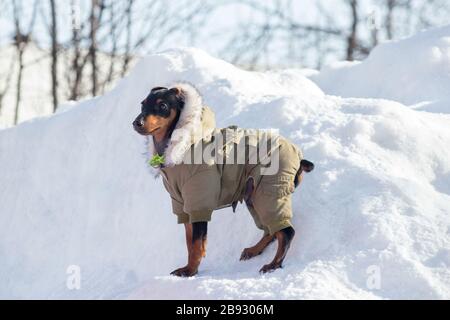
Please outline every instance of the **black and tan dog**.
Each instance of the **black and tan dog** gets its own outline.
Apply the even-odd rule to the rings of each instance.
[[[153,88],[150,93],[141,104],[141,112],[133,122],[133,127],[139,134],[152,137],[149,147],[150,156],[160,161],[151,163],[163,178],[164,185],[171,196],[173,211],[178,217],[178,222],[185,225],[188,262],[186,266],[175,270],[171,274],[179,276],[191,276],[197,274],[201,260],[206,254],[207,226],[213,210],[229,206],[235,207],[238,202],[245,201],[257,227],[265,231],[262,239],[254,246],[244,249],[241,255],[241,260],[246,260],[261,254],[270,243],[277,238],[278,248],[273,260],[261,268],[260,272],[268,272],[281,267],[295,233],[292,223],[291,195],[301,180],[303,171],[310,172],[315,167],[312,163],[304,159],[299,148],[280,136],[276,149],[272,154],[277,154],[277,171],[270,174],[260,173],[268,166],[261,161],[249,162],[251,150],[257,150],[261,146],[252,144],[244,132],[235,128],[216,129],[213,111],[204,105],[199,93],[191,84],[179,83],[170,88],[162,87]],[[235,146],[244,140],[247,153],[243,162],[234,161],[193,163],[185,160],[187,155],[191,155],[197,146],[207,147],[217,141],[216,133],[225,135],[225,147],[219,150],[225,159],[229,154],[227,147],[231,145]]]

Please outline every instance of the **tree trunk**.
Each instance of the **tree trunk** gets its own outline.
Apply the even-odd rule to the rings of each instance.
[[[19,114],[22,90],[22,78],[24,66],[23,59],[24,50],[21,46],[24,44],[19,43],[17,48],[18,60],[19,64],[17,80],[16,85],[16,98],[15,111],[14,124],[15,126],[18,122],[19,118]]]
[[[115,68],[115,64],[118,46],[117,27],[117,23],[115,20],[116,16],[116,12],[115,8],[114,1],[110,3],[110,35],[112,44],[112,48],[110,54],[110,60],[108,72],[106,79],[103,84],[103,91],[104,91],[107,85],[113,81],[113,77]]]
[[[358,14],[357,9],[358,1],[356,0],[349,0],[349,4],[351,8],[352,22],[350,34],[347,39],[347,53],[346,60],[351,61],[355,60],[354,59],[355,52],[357,47],[357,36],[358,18]]]
[[[90,41],[89,54],[91,66],[91,70],[92,92],[93,97],[97,95],[98,86],[97,69],[98,69],[97,64],[97,38],[98,22],[99,24],[98,18],[96,15],[96,10],[98,7],[98,0],[91,0],[90,28],[90,36],[89,34]]]
[[[126,40],[124,57],[122,67],[121,75],[123,78],[128,70],[131,57],[131,41],[132,33],[131,35],[132,21],[132,11],[133,1],[129,0],[126,10],[126,16],[127,20],[126,29]]]
[[[71,46],[73,46],[74,55],[73,56],[71,66],[71,71],[74,76],[73,83],[71,84],[70,95],[69,100],[77,100],[80,96],[80,86],[82,75],[83,67],[85,66],[80,65],[81,54],[80,43],[80,27],[77,15],[77,3],[75,0],[71,0],[71,4],[72,12],[71,10],[72,28],[72,33]]]
[[[55,0],[50,0],[51,14],[51,43],[52,41],[51,56],[52,61],[51,64],[52,90],[53,108],[53,112],[55,112],[57,108],[58,104],[58,47],[57,32],[57,28],[56,7]]]
[[[387,12],[385,20],[385,24],[386,34],[387,39],[391,40],[393,37],[393,11],[396,5],[396,0],[387,0]]]

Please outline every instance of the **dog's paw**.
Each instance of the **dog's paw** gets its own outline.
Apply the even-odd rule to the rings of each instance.
[[[187,266],[181,268],[179,268],[170,273],[172,275],[180,277],[190,277],[196,275],[198,272],[198,270],[194,270],[191,268]]]
[[[241,261],[248,260],[262,253],[260,252],[258,252],[252,248],[246,248],[242,251],[240,259]]]
[[[259,272],[263,274],[265,273],[269,273],[274,271],[279,268],[283,268],[282,267],[281,263],[271,263],[264,265]]]

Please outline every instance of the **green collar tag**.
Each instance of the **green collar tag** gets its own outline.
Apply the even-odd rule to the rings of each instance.
[[[155,154],[148,162],[150,166],[157,168],[164,164],[165,160],[164,155]]]

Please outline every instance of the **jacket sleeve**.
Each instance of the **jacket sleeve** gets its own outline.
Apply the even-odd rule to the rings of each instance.
[[[221,185],[220,175],[216,167],[217,166],[206,166],[208,167],[197,172],[186,181],[182,187],[183,211],[189,215],[189,223],[210,221],[213,210],[216,209],[219,200]]]

